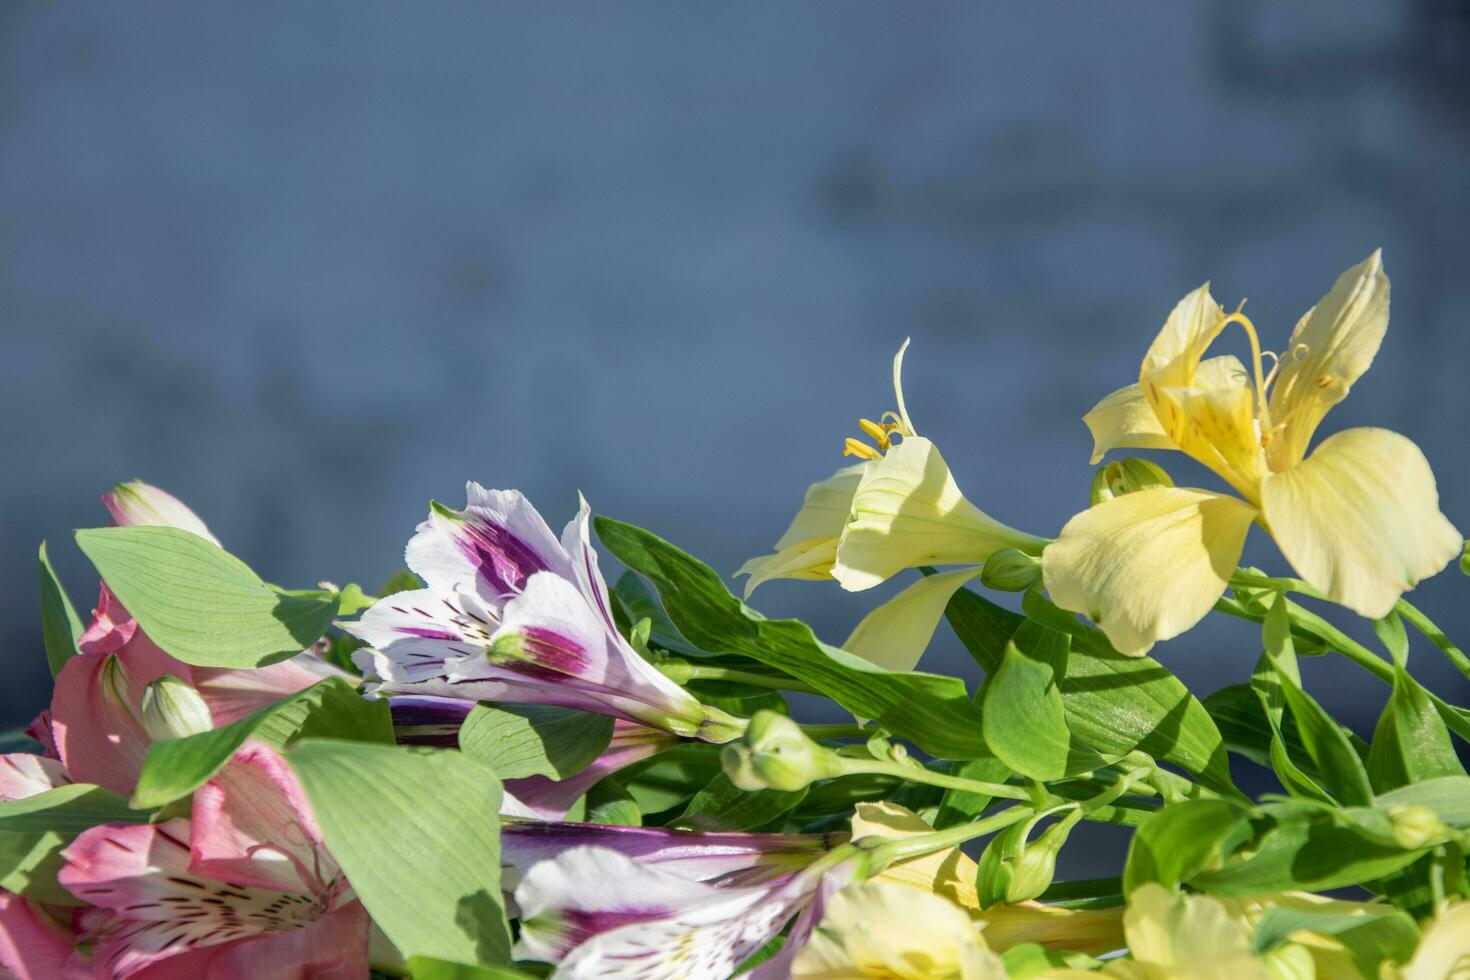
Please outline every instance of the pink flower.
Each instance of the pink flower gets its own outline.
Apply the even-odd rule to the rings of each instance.
[[[66,975],[75,942],[75,937],[67,913],[58,914],[9,892],[0,889],[0,975],[18,980],[55,980]]]
[[[363,977],[368,971],[369,918],[326,849],[298,782],[278,752],[260,742],[246,742],[217,776],[195,793],[192,816],[150,825],[103,825],[83,832],[64,851],[59,883],[94,907],[79,914],[81,940],[92,943],[90,975],[100,978],[248,978]]]
[[[72,781],[95,783],[126,796],[132,792],[152,740],[142,712],[144,691],[150,683],[168,674],[196,690],[208,713],[208,728],[226,725],[333,675],[348,677],[310,650],[282,663],[251,670],[194,667],[174,658],[155,645],[103,582],[93,618],[79,642],[80,653],[67,661],[56,680],[51,706],[30,729],[49,753],[60,759]],[[142,524],[174,526],[218,543],[199,518],[175,498],[154,487],[135,481],[117,487],[102,499],[119,525]]]

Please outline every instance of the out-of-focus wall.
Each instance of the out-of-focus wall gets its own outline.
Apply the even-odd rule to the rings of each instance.
[[[559,524],[584,490],[597,510],[649,526],[729,572],[780,534],[808,483],[829,474],[855,418],[890,408],[889,356],[909,334],[908,405],[977,504],[1014,526],[1050,534],[1087,501],[1089,440],[1079,418],[1099,396],[1128,381],[1171,304],[1207,277],[1227,304],[1243,297],[1273,347],[1342,270],[1382,244],[1394,286],[1392,330],[1376,364],[1326,426],[1385,425],[1416,438],[1437,467],[1446,513],[1470,529],[1466,368],[1470,363],[1470,22],[1461,3],[881,4],[445,4],[55,5],[12,1],[0,8],[0,595],[4,645],[3,728],[23,724],[43,703],[48,684],[37,625],[33,554],[45,536],[79,606],[90,607],[96,581],[69,541],[69,529],[104,522],[96,496],[117,480],[139,476],[176,491],[268,579],[294,584],[386,578],[431,496],[457,503],[465,479],[522,488]],[[1259,648],[1252,629],[1224,622],[1157,650],[1202,693],[1245,677]],[[772,584],[756,597],[766,612],[805,614],[834,642],[878,599],[810,584]],[[1324,701],[1369,726],[1385,693],[1335,659],[1308,665]],[[1470,582],[1451,570],[1415,594],[1448,627],[1470,634]],[[1415,654],[1434,686],[1463,703],[1468,685],[1424,651]],[[941,637],[928,663],[974,676],[952,639]],[[1251,559],[1280,570],[1283,562],[1261,541]],[[1176,458],[1176,478],[1218,483]]]

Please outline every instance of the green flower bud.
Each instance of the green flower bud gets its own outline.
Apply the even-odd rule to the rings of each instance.
[[[1451,836],[1451,831],[1441,820],[1435,811],[1425,805],[1411,804],[1389,808],[1389,813],[1394,841],[1406,849],[1416,849],[1444,841]]]
[[[791,791],[803,789],[814,781],[839,775],[843,765],[836,753],[809,738],[793,720],[776,712],[762,710],[751,719],[743,740],[726,745],[722,752],[722,765],[727,776],[738,788],[749,791],[768,789]]]
[[[1470,576],[1470,540],[1466,540],[1462,552],[1459,564],[1462,573]]]
[[[1050,886],[1054,876],[1057,856],[1073,828],[1083,815],[1080,808],[1069,805],[1067,815],[1044,830],[1035,841],[1028,840],[1030,833],[1043,818],[1057,813],[1062,807],[1039,813],[1030,819],[1007,828],[995,836],[982,854],[977,875],[977,886],[982,909],[998,903],[1012,904],[1036,898]]]
[[[164,674],[147,685],[142,696],[141,713],[144,727],[153,740],[164,740],[180,738],[210,730],[214,726],[209,709],[199,693],[185,682],[172,675]]]
[[[1315,961],[1309,949],[1299,943],[1287,942],[1264,954],[1262,958],[1268,980],[1314,980],[1318,975]]]
[[[1091,504],[1096,505],[1120,495],[1154,487],[1173,487],[1174,483],[1167,473],[1158,465],[1143,459],[1128,457],[1123,459],[1110,462],[1098,468],[1091,487]]]
[[[985,586],[999,591],[1016,592],[1026,591],[1041,578],[1041,559],[1013,548],[1005,548],[992,555],[985,563],[981,572],[980,579]]]

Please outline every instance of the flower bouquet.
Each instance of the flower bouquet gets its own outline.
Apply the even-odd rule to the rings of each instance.
[[[41,548],[41,613],[55,693],[15,751],[0,758],[0,967],[15,977],[729,978],[1400,977],[1470,977],[1470,779],[1460,758],[1470,715],[1415,680],[1409,657],[1444,656],[1470,677],[1470,658],[1402,594],[1462,555],[1463,538],[1442,514],[1429,462],[1409,438],[1380,428],[1347,429],[1312,444],[1318,425],[1370,364],[1387,330],[1389,283],[1377,253],[1346,273],[1270,355],[1243,311],[1226,312],[1203,286],[1178,302],[1145,355],[1137,378],[1086,413],[1098,462],[1118,449],[1180,450],[1216,473],[1231,492],[1179,487],[1156,462],[1122,457],[1098,468],[1090,505],[1050,538],[1007,527],[970,502],[907,409],[896,355],[893,408],[845,444],[855,462],[815,485],[772,553],[746,563],[743,600],[718,572],[651,532],[580,509],[559,535],[519,492],[469,485],[463,508],[435,503],[406,546],[406,570],[370,594],[357,585],[286,588],[262,581],[172,495],[136,481],[103,496],[112,525],[75,534],[102,581],[90,620],[76,614]],[[913,579],[835,647],[795,619],[767,619],[743,601],[770,579],[828,580],[860,592],[907,572]],[[1163,644],[1213,613],[1260,625],[1260,655],[1250,676],[1201,698],[1171,673]],[[1303,656],[1341,657],[1381,682],[1382,715],[1372,733],[1356,733],[1330,715],[1302,682]],[[1057,855],[1085,820],[1129,828],[1132,840],[1108,878],[1058,881]],[[967,677],[916,670],[942,620],[975,660]],[[1273,538],[1292,576],[1237,567],[1252,525]],[[791,693],[834,701],[848,723],[804,724],[787,703]],[[1321,615],[1334,604],[1372,621],[1368,643]],[[1232,328],[1249,340],[1250,363],[1207,353]],[[606,555],[627,569],[608,584]]]

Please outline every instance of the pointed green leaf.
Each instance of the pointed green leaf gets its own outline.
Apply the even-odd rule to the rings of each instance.
[[[500,782],[491,768],[456,751],[312,739],[297,744],[288,754],[289,763],[300,778],[327,845],[374,921],[405,957],[428,957],[472,965],[503,966],[510,964],[510,938],[500,886],[499,810],[502,796]]]
[[[240,560],[196,534],[169,527],[133,526],[76,531],[76,541],[117,597],[157,645],[183,662],[200,666],[243,668],[263,666],[293,656],[321,638],[338,611],[336,597],[285,592],[268,586]]]
[[[78,653],[78,646],[84,627],[50,563],[45,541],[39,547],[38,566],[42,631],[47,660],[53,676],[59,673],[66,660]]]
[[[1228,854],[1250,836],[1250,809],[1241,804],[1227,799],[1198,799],[1176,804],[1158,812],[1147,820],[1134,835],[1127,857],[1123,877],[1124,891],[1129,894],[1142,884],[1154,881],[1169,887],[1189,880],[1201,871],[1220,866]]]
[[[1424,780],[1448,776],[1465,776],[1466,772],[1455,751],[1448,729],[1424,688],[1401,667],[1396,665],[1392,692],[1376,727],[1367,762],[1367,770],[1374,789],[1379,793]]]
[[[1063,700],[1057,681],[1066,672],[1069,646],[1068,636],[1030,622],[1021,625],[1008,643],[996,671],[988,678],[981,693],[982,727],[986,744],[995,756],[1016,772],[1037,780],[1056,780],[1066,774],[1070,750],[1070,736]]]
[[[677,827],[705,831],[747,831],[769,823],[797,806],[806,795],[807,789],[790,792],[771,789],[744,791],[736,788],[722,771],[695,794],[684,811],[673,823]]]
[[[60,851],[83,831],[105,823],[141,823],[149,821],[150,813],[132,809],[121,796],[95,785],[77,783],[60,786],[22,799],[0,802],[0,888],[39,901],[69,905],[80,904],[55,880],[62,863]]]
[[[854,714],[877,721],[894,736],[909,739],[930,754],[945,758],[973,758],[986,753],[980,736],[980,714],[960,679],[913,672],[890,672],[817,640],[808,626],[796,620],[767,620],[731,594],[714,570],[647,531],[600,516],[595,525],[603,544],[628,567],[649,579],[656,586],[668,616],[680,633],[697,648],[712,653],[737,654],[781,670],[821,691]]]
[[[1183,684],[1159,662],[1149,657],[1127,657],[1113,650],[1104,635],[1059,610],[1037,592],[1025,595],[1027,606],[1037,612],[1043,625],[1069,633],[1072,641],[1061,691],[1069,728],[1075,740],[1105,754],[1121,755],[1136,748],[1185,770],[1214,791],[1235,794],[1224,743],[1208,712]],[[964,646],[987,673],[995,672],[1010,638],[1026,619],[967,589],[960,589],[950,601],[945,614]]]

